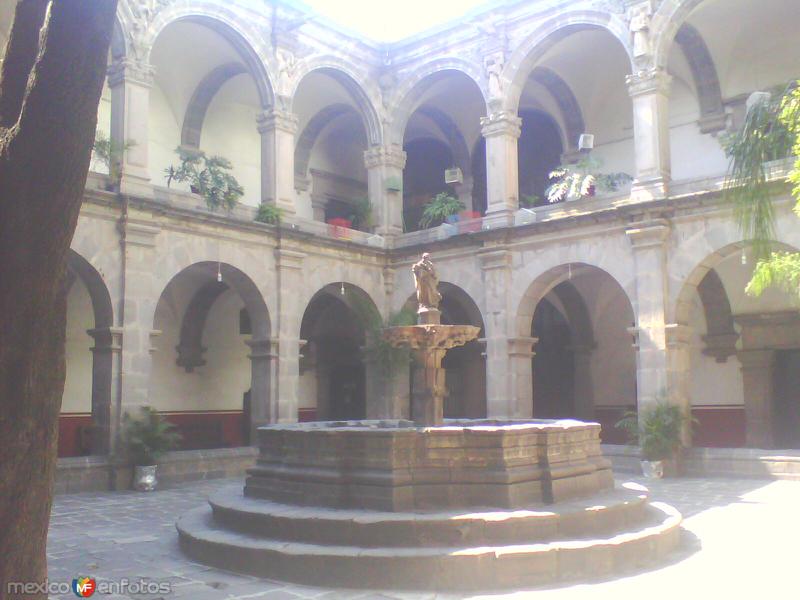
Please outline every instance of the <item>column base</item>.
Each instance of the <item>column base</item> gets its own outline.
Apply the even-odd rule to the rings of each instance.
[[[120,182],[120,193],[125,195],[148,198],[154,198],[154,193],[153,186],[149,177],[125,173]]]
[[[668,197],[669,177],[662,177],[634,180],[631,190],[631,199],[636,202],[647,202],[647,201],[664,199]]]
[[[493,209],[490,207],[483,219],[482,227],[484,230],[511,227],[515,224],[515,209],[507,207],[497,209]]]

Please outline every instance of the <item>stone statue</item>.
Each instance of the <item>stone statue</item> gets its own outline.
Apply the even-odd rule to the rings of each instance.
[[[418,304],[418,311],[429,310],[437,310],[442,298],[438,290],[439,279],[432,262],[429,253],[424,253],[420,261],[414,264],[411,269],[414,277]]]
[[[488,81],[488,90],[490,99],[494,99],[501,98],[503,94],[502,74],[504,66],[504,60],[503,53],[501,52],[492,55],[485,60],[485,68]]]
[[[645,4],[636,7],[632,10],[630,20],[630,29],[633,39],[633,54],[635,59],[642,59],[650,54],[650,43],[649,34],[652,11],[649,5]]]

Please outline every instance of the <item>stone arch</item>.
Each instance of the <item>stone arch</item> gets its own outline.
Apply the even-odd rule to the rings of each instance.
[[[470,152],[463,135],[456,125],[448,115],[435,107],[420,107],[419,112],[434,122],[447,141],[453,154],[453,159],[457,166],[461,168],[466,178],[471,173],[471,167]]]
[[[181,145],[194,148],[199,148],[203,123],[208,109],[212,101],[221,88],[231,79],[241,74],[247,73],[247,69],[239,63],[231,62],[220,66],[211,71],[198,85],[193,94],[187,107],[181,131]]]
[[[725,362],[727,358],[735,353],[737,340],[739,336],[734,327],[734,322],[730,302],[722,281],[715,269],[710,269],[697,286],[697,291],[702,305],[706,323],[706,334],[703,338],[707,345],[703,352],[716,358],[717,362]]]
[[[653,32],[653,58],[654,66],[666,69],[668,65],[669,55],[672,45],[676,40],[676,35],[694,9],[706,0],[664,0],[654,15],[651,22],[651,28]]]
[[[680,47],[689,65],[697,94],[700,111],[700,132],[707,133],[724,129],[726,119],[719,79],[713,59],[707,46],[699,31],[688,23],[684,23],[678,30],[675,37],[675,41]]]
[[[387,141],[402,146],[405,129],[409,118],[416,108],[417,101],[425,90],[424,82],[434,83],[441,77],[449,73],[459,73],[471,79],[475,84],[485,104],[486,96],[483,86],[483,76],[482,67],[469,61],[453,57],[447,57],[425,64],[399,83],[390,103],[391,127],[387,135]]]
[[[253,439],[257,426],[276,421],[277,409],[271,397],[271,361],[274,357],[271,321],[267,305],[260,291],[250,276],[230,263],[213,261],[198,261],[185,266],[172,275],[162,290],[152,312],[152,330],[157,330],[158,308],[162,302],[169,302],[169,292],[186,281],[193,288],[185,309],[180,316],[180,324],[178,329],[177,364],[191,374],[195,368],[203,365],[201,344],[208,316],[216,301],[228,290],[235,292],[246,310],[250,324],[250,339],[241,341],[250,349],[246,352],[250,362],[250,389],[243,388],[242,409],[241,432],[244,444]],[[213,443],[231,443],[226,434],[225,440],[213,440]],[[151,376],[151,387],[155,378],[157,373],[153,372]],[[239,312],[235,320],[239,323]],[[209,415],[203,414],[204,419]]]
[[[682,284],[673,309],[673,321],[679,325],[688,325],[692,303],[692,297],[695,292],[700,293],[701,285],[706,278],[722,261],[731,256],[740,254],[750,246],[750,242],[742,241],[728,244],[708,255],[695,266]],[[798,248],[786,243],[775,241],[771,243],[774,250],[780,251],[799,252]],[[706,293],[711,284],[706,283],[705,288]],[[707,299],[711,298],[706,294]]]
[[[171,24],[182,21],[192,22],[207,27],[221,36],[232,46],[247,67],[247,72],[253,77],[259,97],[261,107],[266,109],[274,104],[274,87],[264,60],[265,52],[259,51],[262,44],[258,42],[260,35],[246,25],[247,21],[228,8],[206,2],[194,2],[190,5],[175,5],[158,13],[144,37],[144,44],[147,54],[143,59],[149,63],[149,55],[155,42],[162,31]]]
[[[565,128],[564,134],[566,138],[564,148],[568,151],[577,149],[578,140],[580,135],[585,132],[585,124],[581,108],[574,94],[569,86],[557,73],[545,67],[538,66],[533,69],[531,76],[536,82],[545,87],[557,104],[559,108]]]
[[[302,132],[299,136],[295,145],[294,166],[295,164],[295,175],[301,177],[306,177],[313,148],[318,138],[329,124],[337,118],[349,112],[357,112],[351,106],[340,103],[326,106],[313,116],[308,122]]]
[[[566,317],[571,327],[574,334],[573,345],[591,348],[595,347],[594,334],[590,315],[584,299],[581,295],[577,288],[568,281],[563,281],[557,285],[552,290],[566,311]]]
[[[526,337],[530,335],[531,327],[536,306],[549,292],[554,290],[560,284],[583,272],[595,271],[601,273],[616,284],[631,308],[633,315],[635,305],[627,288],[609,272],[601,267],[584,262],[573,262],[553,267],[540,274],[529,284],[518,305],[516,312],[516,334],[521,337]],[[574,305],[574,298],[570,298],[572,292],[567,292],[568,301]],[[585,329],[588,324],[576,320],[576,323]],[[587,312],[584,318],[589,318]]]
[[[94,345],[91,349],[92,354],[91,411],[92,415],[91,438],[91,452],[95,455],[103,455],[109,453],[111,441],[111,422],[112,384],[114,376],[114,355],[119,352],[121,340],[118,331],[113,327],[114,319],[111,297],[107,286],[101,275],[85,258],[70,248],[67,258],[67,269],[69,277],[78,278],[86,288],[90,297],[94,320],[94,327],[87,332],[94,340]]]
[[[313,294],[302,312],[299,334],[303,348],[300,364],[301,387],[316,398],[314,406],[300,406],[299,415],[301,420],[319,420],[364,419],[367,413],[367,393],[369,364],[363,350],[369,332],[380,318],[380,313],[368,293],[356,285],[339,282],[325,285]]]
[[[340,60],[330,57],[326,57],[301,66],[300,72],[296,77],[296,82],[291,93],[292,103],[303,80],[306,76],[314,72],[320,72],[329,76],[339,83],[345,89],[356,104],[364,125],[369,145],[380,145],[383,139],[381,122],[374,104],[366,91],[367,87],[362,79],[350,69]]]
[[[619,42],[630,62],[633,72],[633,61],[629,30],[624,20],[621,16],[605,12],[585,10],[567,12],[544,22],[517,47],[504,67],[503,80],[505,91],[502,108],[516,113],[524,86],[539,59],[556,43],[574,33],[589,29],[600,29],[606,31]]]

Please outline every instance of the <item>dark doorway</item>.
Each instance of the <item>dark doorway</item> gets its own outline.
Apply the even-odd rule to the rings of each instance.
[[[546,205],[545,192],[552,182],[549,178],[550,173],[561,164],[561,157],[563,149],[559,127],[549,115],[540,111],[532,110],[525,110],[520,112],[522,123],[521,134],[518,143],[519,189],[520,198],[534,196],[539,199],[536,205]]]
[[[330,420],[353,420],[364,419],[366,415],[365,396],[365,369],[360,366],[352,366],[346,367],[342,366],[333,371],[330,378],[330,401],[329,408]]]
[[[774,374],[773,413],[773,437],[775,447],[785,449],[800,449],[800,350],[776,351]]]
[[[550,302],[543,299],[536,308],[533,321],[532,336],[538,339],[533,360],[533,417],[546,419],[575,417],[574,386],[575,361],[573,352],[570,348],[571,344],[571,331],[568,323],[560,311]]]

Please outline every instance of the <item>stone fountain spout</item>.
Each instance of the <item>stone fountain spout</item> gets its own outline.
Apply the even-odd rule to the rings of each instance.
[[[383,336],[393,347],[407,347],[411,349],[415,362],[412,404],[412,416],[416,426],[431,427],[443,425],[443,404],[446,387],[445,372],[441,365],[446,352],[451,348],[461,346],[477,338],[479,334],[480,328],[468,325],[442,325],[439,307],[442,297],[438,290],[439,279],[429,254],[425,253],[420,260],[412,266],[412,273],[414,277],[418,307],[417,313],[418,325],[393,327],[384,330]]]

